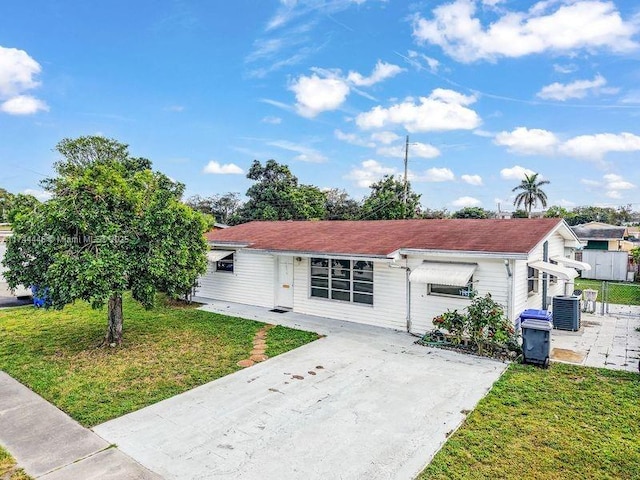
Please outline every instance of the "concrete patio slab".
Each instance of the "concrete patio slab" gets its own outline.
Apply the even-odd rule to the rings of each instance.
[[[95,432],[144,465],[168,479],[315,479],[340,478],[413,479],[507,368],[505,363],[415,345],[416,338],[401,332],[291,313],[279,314],[260,309],[232,304],[204,306],[208,310],[318,331],[329,336],[312,343],[136,412],[95,427]]]
[[[640,357],[640,332],[635,330],[640,326],[640,316],[616,315],[595,315],[582,313],[581,329],[576,332],[553,330],[551,336],[551,360],[556,361],[586,366],[638,372]]]
[[[0,370],[0,442],[12,455],[20,466],[30,475],[37,478],[80,478],[88,480],[107,478],[100,473],[104,471],[96,461],[101,462],[109,443],[76,422],[63,412]],[[125,455],[119,453],[108,453],[112,457],[119,454],[118,465],[112,465],[111,468],[124,472],[122,476],[112,478],[151,479],[159,478]],[[67,473],[69,469],[76,472],[81,463],[84,473],[78,476]],[[95,470],[97,464],[99,468]]]

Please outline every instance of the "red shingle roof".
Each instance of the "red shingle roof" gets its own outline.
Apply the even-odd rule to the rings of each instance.
[[[561,223],[561,219],[535,219],[458,219],[359,221],[257,221],[207,233],[207,240],[215,244],[246,244],[251,248],[278,251],[309,252],[385,256],[401,248],[452,251],[473,251],[489,253],[508,253],[527,254]]]

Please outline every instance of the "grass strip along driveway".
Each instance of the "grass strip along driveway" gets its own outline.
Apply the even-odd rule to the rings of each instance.
[[[28,307],[0,310],[0,368],[57,406],[85,426],[93,426],[154,403],[239,370],[238,361],[248,357],[253,347],[252,339],[263,323],[196,310],[194,305],[173,304],[164,300],[156,308],[147,311],[127,296],[124,303],[124,342],[121,348],[96,348],[106,330],[106,311],[96,311],[80,301],[60,311],[46,311]],[[268,331],[266,356],[274,356],[319,338],[317,334],[278,326]]]
[[[547,370],[513,363],[488,394],[468,417],[462,427],[453,434],[431,463],[420,475],[418,479],[484,479],[489,478],[512,479],[640,479],[640,377],[633,373],[554,364]]]
[[[0,445],[0,480],[34,480],[30,476],[25,473],[22,469],[17,466],[15,461],[11,455]]]

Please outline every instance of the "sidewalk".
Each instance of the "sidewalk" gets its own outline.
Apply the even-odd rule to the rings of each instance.
[[[4,372],[0,371],[0,444],[6,448],[25,472],[35,478],[50,480],[82,479],[87,480],[158,480],[162,478],[151,472],[88,429],[83,427],[64,413]]]
[[[605,316],[582,313],[581,329],[576,332],[553,330],[551,337],[551,360],[587,366],[637,372],[640,359],[640,332],[635,330],[640,326],[640,316],[619,315]]]

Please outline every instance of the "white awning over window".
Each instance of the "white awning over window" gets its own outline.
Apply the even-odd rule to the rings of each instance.
[[[578,276],[578,273],[575,269],[562,266],[543,261],[535,261],[533,262],[529,262],[528,265],[530,267],[549,274],[561,279],[566,280],[572,280]]]
[[[577,269],[578,270],[583,270],[588,271],[592,268],[590,264],[571,259],[564,257],[558,256],[551,257],[551,259],[565,266]]]
[[[410,282],[454,286],[466,286],[477,268],[477,264],[455,263],[433,262],[423,262],[420,266],[416,267],[410,274],[409,278]]]
[[[234,253],[235,253],[235,251],[225,250],[212,250],[207,252],[207,257],[208,261],[214,263]]]

